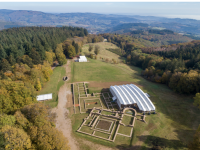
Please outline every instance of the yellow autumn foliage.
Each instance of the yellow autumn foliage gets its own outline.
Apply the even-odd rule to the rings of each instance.
[[[20,128],[12,127],[7,125],[3,127],[0,131],[0,132],[4,134],[3,135],[5,142],[5,147],[3,147],[7,150],[25,150],[31,148],[31,141],[29,135],[27,135],[27,133],[22,129],[18,129]]]

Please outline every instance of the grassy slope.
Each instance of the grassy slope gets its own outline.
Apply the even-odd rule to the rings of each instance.
[[[100,47],[100,52],[97,57],[99,60],[100,58],[100,57],[105,59],[108,58],[110,60],[114,59],[118,61],[119,62],[124,58],[122,58],[118,55],[107,50],[105,49],[112,48],[110,49],[114,49],[118,48],[116,45],[108,42],[101,42],[97,43],[90,43],[93,47],[93,49],[91,53],[94,54],[94,51],[95,45],[99,45]],[[89,53],[88,48],[89,48],[89,44],[85,44],[82,48],[82,54]]]
[[[64,67],[63,66],[60,66],[56,67],[53,71],[53,73],[50,78],[50,79],[51,80],[46,83],[45,84],[41,91],[38,92],[38,94],[44,94],[53,93],[53,99],[49,101],[44,101],[44,103],[50,105],[52,107],[56,107],[58,103],[58,93],[59,89],[64,83],[63,79],[62,81],[63,76],[65,76],[66,72]]]
[[[102,62],[98,60],[93,60],[89,59],[90,62],[86,63],[72,63],[72,74],[74,82],[79,81],[95,81],[100,82],[123,81],[129,81],[141,85],[140,87],[143,91],[148,93],[151,97],[150,98],[156,107],[157,113],[156,115],[151,115],[146,117],[147,124],[139,121],[136,121],[134,129],[133,139],[124,141],[125,137],[117,137],[115,143],[112,143],[94,138],[75,132],[81,124],[83,118],[85,118],[88,114],[77,114],[72,117],[73,130],[75,137],[87,138],[88,140],[108,146],[115,147],[135,145],[142,144],[143,145],[142,149],[146,149],[153,146],[151,141],[157,142],[164,147],[171,149],[186,149],[188,142],[192,140],[193,135],[198,126],[200,122],[200,111],[192,105],[193,101],[192,96],[182,95],[177,94],[172,91],[165,85],[154,83],[146,80],[140,76],[141,69],[136,67],[123,64],[114,65],[109,63]]]

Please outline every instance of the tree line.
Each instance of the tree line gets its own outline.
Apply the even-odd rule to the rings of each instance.
[[[176,45],[176,43],[181,44],[184,42],[187,42],[192,40],[192,39],[185,36],[180,35],[176,33],[177,34],[170,34],[167,32],[164,34],[152,34],[146,31],[143,31],[142,35],[137,29],[136,31],[132,31],[135,33],[130,32],[123,34],[111,34],[109,33],[99,34],[108,40],[108,42],[111,42],[115,44],[127,53],[130,54],[130,51],[140,48],[145,49],[154,49],[160,47],[162,48],[163,46],[161,45],[165,45],[167,47],[166,45],[173,44],[171,45]],[[162,30],[161,31],[158,30],[160,33]]]
[[[81,49],[84,44],[88,43],[92,43],[103,42],[104,38],[102,36],[98,35],[93,35],[89,34],[89,35],[83,37],[79,37],[69,38],[63,42],[62,47],[63,47],[63,51],[66,56],[70,58],[72,58],[77,55],[79,55],[82,51],[82,49]]]
[[[11,66],[17,62],[18,63],[24,63],[23,59],[24,55],[28,55],[26,56],[26,60],[31,58],[32,60],[30,64],[29,62],[29,66],[30,68],[32,64],[42,64],[46,57],[45,51],[50,51],[52,50],[55,54],[55,50],[57,46],[57,44],[61,43],[68,38],[74,37],[75,36],[79,36],[83,37],[88,35],[88,33],[86,29],[75,27],[21,27],[19,28],[14,28],[0,31],[0,61],[5,61],[5,59],[8,61]]]
[[[194,98],[194,105],[200,108],[200,67],[197,66],[200,64],[199,54],[200,45],[200,41],[194,41],[187,43],[183,43],[173,44],[168,46],[166,45],[159,47],[140,47],[135,45],[133,41],[127,40],[128,36],[120,36],[116,35],[104,34],[103,36],[108,39],[108,41],[113,43],[117,45],[124,50],[126,54],[124,55],[127,59],[127,63],[132,65],[137,66],[143,69],[141,75],[145,78],[154,82],[161,83],[168,85],[172,90],[179,93],[188,94],[196,94]],[[200,136],[200,124],[194,136],[193,141],[189,143],[188,148],[192,150],[195,149],[200,149],[200,142],[199,144]]]
[[[166,58],[173,59],[173,58],[182,59],[185,61],[185,64],[187,68],[198,69],[200,69],[200,41],[194,41],[187,43],[183,45],[184,44],[177,45],[179,46],[175,45],[173,46],[177,48],[176,49],[170,50],[171,47],[168,47],[168,50],[152,51],[150,52],[146,50],[142,50],[144,51],[142,52],[149,53]]]

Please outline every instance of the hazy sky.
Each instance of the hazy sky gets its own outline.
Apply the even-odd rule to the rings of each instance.
[[[108,3],[104,2],[100,3],[99,1],[98,3],[90,2],[38,2],[31,3],[25,2],[12,2],[8,3],[4,2],[0,2],[0,9],[24,10],[32,10],[45,12],[58,13],[82,12],[102,13],[107,14],[125,14],[140,15],[149,16],[147,15],[156,16],[174,17],[185,18],[190,18],[199,19],[200,21],[200,2],[194,2],[190,3],[184,2],[174,2],[176,3],[170,2],[114,2]]]

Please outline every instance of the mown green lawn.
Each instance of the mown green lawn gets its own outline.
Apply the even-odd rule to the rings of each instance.
[[[151,148],[157,144],[158,144],[164,149],[176,150],[177,149],[186,150],[188,144],[192,139],[196,129],[200,123],[200,110],[193,106],[193,95],[181,95],[174,92],[165,85],[151,82],[145,79],[140,76],[141,69],[136,67],[123,64],[114,65],[114,64],[103,62],[99,60],[87,59],[91,62],[83,63],[72,63],[72,76],[74,82],[86,81],[101,82],[109,82],[128,81],[139,86],[144,92],[149,94],[151,99],[155,106],[157,114],[147,115],[145,119],[147,123],[137,120],[135,122],[133,137],[131,140],[117,135],[116,141],[113,143],[98,139],[85,135],[76,132],[77,128],[81,125],[83,118],[87,116],[87,114],[77,114],[72,116],[72,120],[73,132],[76,138],[78,137],[89,140],[93,142],[113,147],[130,147],[135,148],[139,145],[141,149],[145,150]]]
[[[38,92],[38,95],[42,94],[46,94],[51,93],[53,94],[53,99],[48,101],[45,101],[43,102],[53,108],[54,107],[56,107],[58,103],[58,92],[60,88],[64,83],[63,78],[65,76],[66,72],[65,68],[63,66],[59,66],[57,67],[53,70],[53,74],[51,75],[50,80],[46,83],[45,84],[41,91]]]
[[[74,82],[89,81],[106,82],[125,81],[136,81],[135,79],[131,77],[131,75],[124,71],[122,71],[122,67],[121,69],[120,65],[115,65],[97,60],[89,59],[89,58],[87,59],[91,62],[80,63],[76,62],[71,63],[73,64],[74,75],[73,73],[73,80]]]

